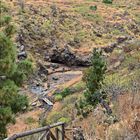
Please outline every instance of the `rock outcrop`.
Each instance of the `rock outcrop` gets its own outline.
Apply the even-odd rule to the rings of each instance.
[[[69,66],[90,66],[90,56],[83,56],[85,55],[79,56],[77,55],[73,52],[67,47],[65,48],[60,48],[62,49],[54,48],[50,51],[52,52],[48,54],[50,58],[51,62],[57,63],[61,63],[65,64]]]

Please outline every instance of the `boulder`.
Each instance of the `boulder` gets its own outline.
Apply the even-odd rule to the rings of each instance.
[[[23,45],[22,44],[19,48],[21,52],[25,50],[25,46]]]
[[[58,77],[54,76],[51,78],[56,81],[57,79],[58,81]]]
[[[50,66],[55,69],[59,68],[59,65],[55,63],[51,63]]]
[[[19,52],[17,57],[18,57],[19,60],[26,59],[27,57],[27,53],[24,51],[20,52]]]
[[[112,53],[115,47],[117,47],[117,43],[115,42],[113,43],[112,43],[105,47],[103,49],[105,53]]]
[[[119,44],[122,43],[128,39],[128,37],[126,36],[121,36],[117,38],[117,41]]]
[[[40,75],[43,74],[48,75],[48,71],[46,67],[44,67],[46,66],[41,63],[42,62],[38,62],[39,69],[39,73]]]

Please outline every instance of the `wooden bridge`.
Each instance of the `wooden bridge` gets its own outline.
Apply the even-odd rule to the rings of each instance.
[[[65,134],[66,129],[65,128],[65,123],[61,122],[57,123],[52,125],[39,128],[28,131],[21,133],[16,134],[4,140],[72,140],[68,138]]]

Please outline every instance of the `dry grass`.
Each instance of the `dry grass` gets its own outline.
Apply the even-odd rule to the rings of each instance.
[[[127,139],[134,140],[138,140],[140,137],[140,93],[136,94],[135,96],[133,101],[133,96],[132,94],[126,94],[119,96],[117,101],[114,102],[112,106],[113,112],[113,114],[117,117],[119,121],[115,123],[111,123],[111,117],[110,117],[105,114],[104,115],[103,109],[99,106],[95,109],[93,113],[90,114],[87,118],[80,120],[75,123],[75,125],[79,125],[83,128],[85,136],[87,139],[88,140],[94,140],[98,139],[103,140],[123,140]]]

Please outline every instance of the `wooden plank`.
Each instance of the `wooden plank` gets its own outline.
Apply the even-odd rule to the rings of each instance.
[[[42,98],[43,101],[50,106],[53,106],[53,103],[49,100],[46,98]]]

